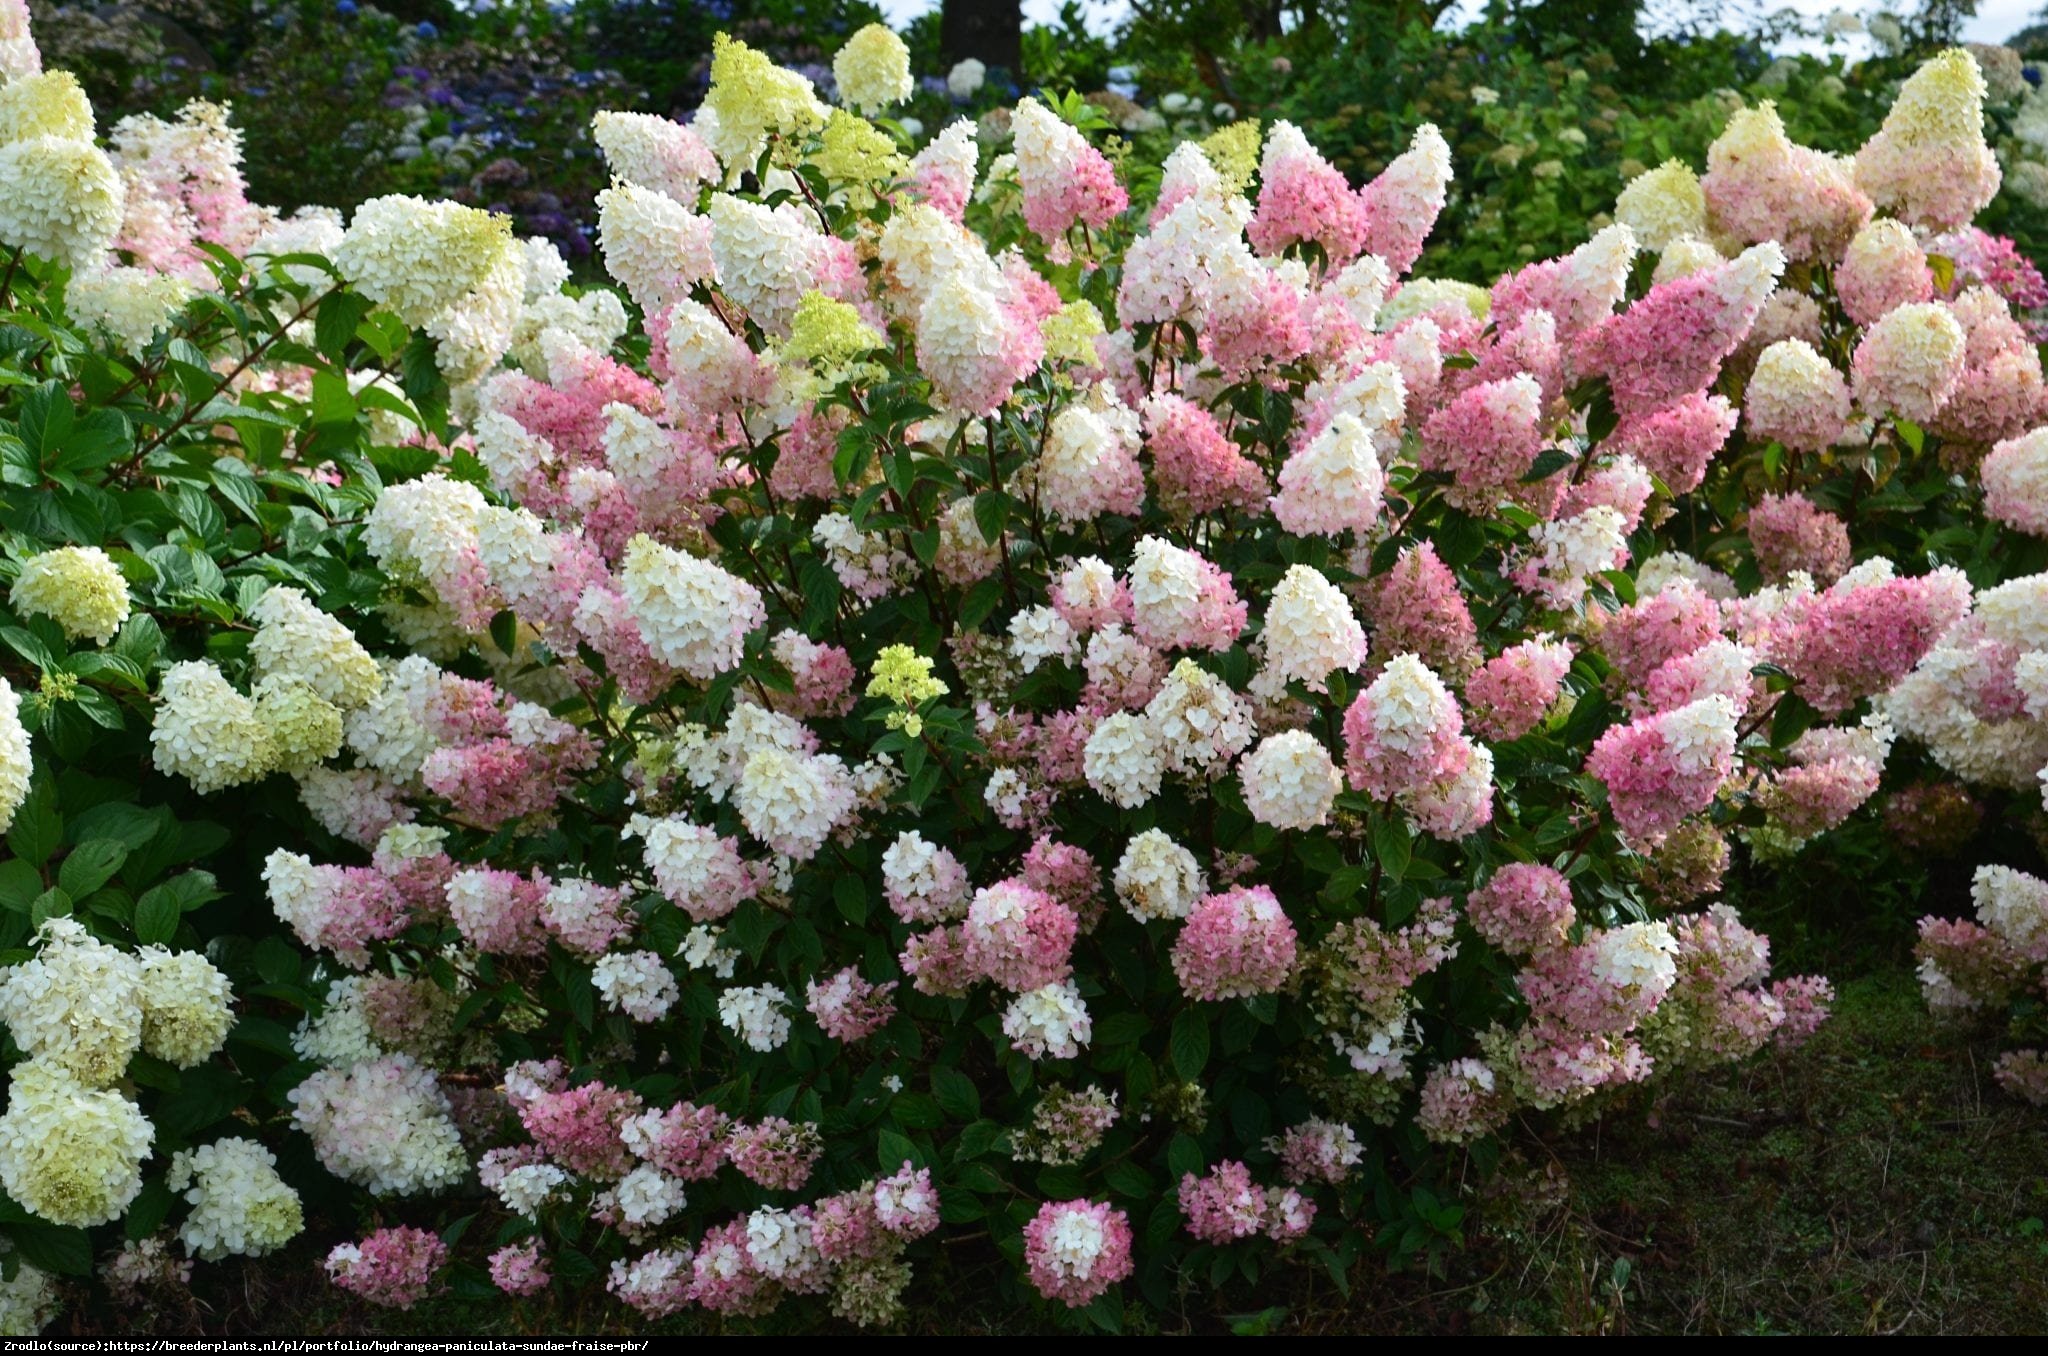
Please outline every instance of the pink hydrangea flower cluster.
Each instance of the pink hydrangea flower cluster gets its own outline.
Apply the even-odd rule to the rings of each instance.
[[[449,1259],[448,1248],[439,1237],[419,1228],[404,1226],[377,1230],[356,1243],[338,1244],[329,1254],[324,1265],[333,1284],[373,1303],[406,1310],[434,1293],[437,1274]]]
[[[1041,1296],[1080,1309],[1133,1272],[1132,1234],[1127,1215],[1105,1203],[1082,1200],[1044,1203],[1024,1229],[1025,1265],[1028,1277]]]

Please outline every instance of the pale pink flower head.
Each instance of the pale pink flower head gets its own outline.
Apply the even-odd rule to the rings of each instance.
[[[1271,890],[1262,885],[1207,895],[1195,905],[1174,944],[1171,961],[1183,993],[1203,1002],[1254,996],[1279,989],[1293,971],[1297,953],[1297,932]]]
[[[1423,429],[1416,462],[1425,470],[1447,472],[1454,480],[1446,496],[1452,503],[1474,514],[1488,514],[1519,489],[1519,483],[1545,445],[1541,387],[1534,378],[1524,374],[1473,386],[1459,393],[1429,418]]]
[[[1294,245],[1313,243],[1322,249],[1328,268],[1341,268],[1358,255],[1366,237],[1366,204],[1353,194],[1342,173],[1313,148],[1297,127],[1284,120],[1275,123],[1266,139],[1260,171],[1261,183],[1256,213],[1247,231],[1251,242],[1263,255],[1278,256]]]
[[[1732,769],[1736,735],[1736,706],[1725,696],[1716,695],[1672,710],[1610,727],[1593,745],[1585,770],[1606,785],[1615,821],[1626,834],[1639,841],[1654,840],[1711,803]]]
[[[1532,263],[1494,283],[1490,316],[1496,328],[1504,329],[1524,314],[1539,310],[1552,315],[1557,340],[1567,345],[1609,316],[1624,297],[1637,244],[1632,230],[1620,224],[1605,227],[1564,257]]]
[[[1475,734],[1492,742],[1511,742],[1533,731],[1557,702],[1563,679],[1574,659],[1570,644],[1540,637],[1515,644],[1484,664],[1464,687],[1464,710]]]
[[[2027,434],[1998,443],[1980,466],[1986,516],[2033,536],[2048,536],[2048,427],[2041,427]]]
[[[1177,394],[1159,394],[1146,399],[1141,408],[1155,489],[1161,507],[1177,519],[1185,520],[1231,508],[1254,513],[1263,506],[1269,491],[1264,471],[1229,438],[1209,411]]]
[[[1822,585],[1831,584],[1849,569],[1851,546],[1847,525],[1837,516],[1819,508],[1803,495],[1766,494],[1752,508],[1747,529],[1760,572],[1768,583],[1782,582],[1795,571],[1802,571]]]
[[[1249,612],[1232,587],[1230,576],[1196,553],[1175,546],[1161,538],[1147,536],[1137,542],[1129,577],[1134,632],[1140,641],[1157,650],[1190,649],[1227,650],[1244,627]]]
[[[1249,1169],[1241,1162],[1226,1159],[1203,1177],[1184,1173],[1179,1187],[1178,1201],[1187,1232],[1200,1242],[1221,1246],[1260,1232],[1265,1221],[1266,1203],[1264,1190],[1254,1183]]]
[[[525,1243],[508,1245],[493,1252],[489,1259],[488,1268],[491,1280],[503,1293],[517,1297],[530,1297],[546,1289],[553,1278],[538,1240],[529,1240]]]
[[[1381,258],[1398,275],[1411,270],[1446,201],[1453,172],[1449,147],[1435,124],[1424,124],[1416,130],[1408,149],[1394,159],[1381,174],[1361,188],[1359,195],[1365,218],[1365,250]]]
[[[1625,310],[1588,330],[1575,353],[1575,367],[1586,374],[1606,376],[1623,417],[1652,411],[1713,384],[1723,361],[1740,345],[1783,271],[1786,255],[1773,241],[1753,246],[1735,259],[1657,285]]]
[[[516,1107],[522,1124],[537,1145],[561,1166],[573,1172],[604,1181],[615,1181],[632,1169],[632,1157],[623,1138],[624,1125],[644,1109],[637,1093],[594,1082],[561,1091],[538,1091]]]
[[[1837,157],[1790,142],[1774,105],[1767,100],[1757,108],[1738,111],[1708,151],[1708,171],[1700,181],[1711,227],[1746,244],[1777,241],[1791,260],[1834,259],[1872,213],[1872,203],[1855,185],[1850,164]]]
[[[1849,756],[1779,769],[1757,793],[1757,800],[1769,816],[1771,826],[1796,839],[1804,839],[1841,825],[1877,791],[1882,768],[1868,758]]]
[[[1077,225],[1100,229],[1129,206],[1128,194],[1116,180],[1111,163],[1074,128],[1028,96],[1019,101],[1011,117],[1018,174],[1026,223],[1056,254],[1066,249],[1066,234]]]
[[[1693,391],[1664,406],[1624,418],[1601,446],[1607,452],[1625,455],[1642,464],[1674,494],[1686,494],[1702,484],[1707,466],[1725,445],[1736,424],[1737,411],[1724,396]]]
[[[1913,668],[1947,629],[1968,612],[1972,593],[1967,579],[1954,567],[1943,567],[1921,577],[1865,579],[1866,566],[1860,566],[1825,592],[1794,600],[1769,656],[1798,680],[1800,695],[1824,715],[1832,716],[1894,684]]]
[[[628,1117],[621,1123],[621,1140],[636,1158],[657,1168],[662,1174],[689,1182],[711,1178],[726,1159],[725,1138],[731,1120],[716,1108],[682,1101],[664,1110],[648,1110]]]
[[[1340,1122],[1312,1119],[1288,1130],[1275,1142],[1270,1140],[1267,1145],[1278,1153],[1286,1180],[1297,1185],[1320,1184],[1340,1186],[1349,1179],[1363,1158],[1359,1140],[1350,1126]]]
[[[1642,687],[1654,670],[1673,657],[1694,651],[1721,633],[1721,613],[1715,600],[1690,579],[1681,579],[1619,611],[1607,621],[1600,635],[1600,648],[1626,687]]]
[[[911,1162],[905,1161],[896,1173],[875,1183],[871,1194],[875,1215],[882,1228],[901,1240],[912,1241],[930,1234],[940,1225],[940,1197],[928,1169],[914,1167]]]
[[[1455,575],[1442,561],[1433,544],[1425,541],[1403,549],[1387,573],[1373,577],[1362,586],[1361,610],[1372,628],[1375,657],[1383,660],[1401,653],[1413,653],[1434,671],[1457,678],[1471,671],[1479,656],[1476,627]]]
[[[1894,415],[1923,425],[1933,420],[1954,393],[1963,375],[1966,359],[1966,336],[1951,310],[1938,302],[1899,305],[1864,332],[1852,359],[1852,385],[1856,401],[1864,412],[1873,416]]]
[[[358,1243],[339,1244],[329,1253],[325,1265],[330,1279],[335,1285],[379,1306],[408,1309],[436,1291],[435,1276],[448,1260],[448,1249],[439,1237],[425,1230],[407,1226],[376,1230]]]
[[[2002,179],[1998,159],[1984,139],[1982,106],[1987,86],[1974,56],[1957,46],[1930,58],[1905,82],[1879,131],[1856,153],[1854,164],[1856,182],[1876,202],[1914,226],[1955,228],[1965,225],[1996,195]]]
[[[750,1124],[735,1122],[729,1130],[726,1145],[728,1161],[744,1176],[756,1184],[774,1190],[796,1190],[804,1184],[823,1151],[823,1140],[817,1127],[771,1116]]]
[[[1352,787],[1382,801],[1459,773],[1470,755],[1471,745],[1462,739],[1462,718],[1457,702],[1439,677],[1412,653],[1395,656],[1350,705],[1343,723],[1348,781]]]
[[[1090,854],[1082,848],[1042,835],[1035,839],[1023,858],[1019,875],[1024,884],[1047,895],[1075,914],[1083,931],[1092,930],[1103,910],[1101,871]]]
[[[1083,1307],[1132,1274],[1132,1234],[1127,1215],[1105,1203],[1082,1200],[1044,1203],[1024,1229],[1025,1265],[1028,1278],[1042,1296],[1074,1308]]]
[[[640,1282],[631,1289],[674,1299],[657,1307],[636,1301],[621,1282],[620,1263],[614,1263],[613,1288],[629,1303],[649,1317],[676,1310],[690,1300],[717,1314],[753,1316],[769,1313],[783,1297],[783,1288],[760,1268],[748,1245],[748,1217],[742,1216],[707,1231],[692,1257],[689,1252],[652,1254],[663,1262],[655,1276],[625,1278],[628,1284],[639,1278]],[[689,1267],[687,1288],[677,1292],[682,1283],[681,1266]]]
[[[2048,383],[2044,383],[2040,355],[2027,330],[2012,316],[2007,301],[1988,287],[1971,287],[1948,304],[1965,332],[1965,365],[1954,390],[1932,425],[1944,438],[1980,447],[2017,435],[2048,414]]]
[[[1424,1081],[1416,1114],[1416,1127],[1432,1142],[1442,1144],[1464,1143],[1488,1135],[1505,1123],[1513,1105],[1505,1089],[1499,1085],[1493,1069],[1481,1059],[1463,1058],[1432,1069]]]
[[[1071,972],[1071,955],[1079,924],[1075,913],[1048,895],[1017,880],[1006,880],[976,892],[962,928],[968,963],[977,972],[1013,993],[1027,992],[1061,980]]]
[[[1382,506],[1385,478],[1370,429],[1352,414],[1339,414],[1326,428],[1288,457],[1279,474],[1279,493],[1271,499],[1274,515],[1284,529],[1297,535],[1339,535],[1349,530],[1363,537],[1378,517]]]
[[[452,875],[445,890],[449,914],[466,941],[482,952],[506,955],[540,955],[546,948],[547,936],[542,917],[543,901],[551,885],[536,871],[531,877],[492,868],[471,868]]]
[[[813,980],[806,985],[807,1008],[827,1035],[844,1042],[859,1041],[882,1027],[894,1016],[895,1010],[891,997],[896,983],[872,984],[862,978],[857,967],[846,967],[821,982]]]
[[[1613,509],[1620,518],[1623,532],[1633,532],[1640,523],[1644,512],[1656,489],[1650,471],[1636,458],[1625,454],[1601,460],[1597,468],[1568,487],[1558,507],[1559,516],[1568,518],[1577,516],[1594,507],[1603,506]]]
[[[1900,305],[1928,301],[1934,296],[1935,281],[1924,251],[1907,225],[1888,217],[1870,221],[1850,242],[1833,277],[1844,310],[1859,325],[1866,327]]]
[[[1842,374],[1803,338],[1787,338],[1771,343],[1760,353],[1746,389],[1743,415],[1750,438],[1759,441],[1776,440],[1793,452],[1820,452],[1842,438],[1852,413],[1850,389]]]
[[[960,222],[974,189],[978,157],[973,122],[963,118],[950,124],[928,143],[911,161],[909,180],[912,193],[951,221]]]
[[[1552,868],[1534,863],[1511,863],[1499,869],[1487,884],[1472,892],[1467,901],[1467,916],[1480,936],[1509,955],[1526,956],[1567,944],[1575,915],[1570,887],[1562,875]]]

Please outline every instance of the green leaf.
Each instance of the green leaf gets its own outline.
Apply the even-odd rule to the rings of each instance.
[[[1003,492],[991,489],[977,494],[974,501],[973,512],[976,525],[985,543],[993,545],[1000,541],[1009,510],[1009,499]]]
[[[57,809],[55,791],[47,780],[37,781],[16,813],[14,822],[7,835],[7,844],[16,857],[39,868],[51,856],[63,839],[63,820]]]
[[[124,843],[108,838],[99,838],[83,842],[65,857],[60,867],[58,884],[74,898],[83,898],[95,892],[116,874],[129,854],[129,849]]]
[[[936,1099],[926,1094],[906,1091],[897,1095],[891,1105],[892,1116],[898,1124],[907,1129],[932,1129],[944,1123],[945,1118]]]
[[[971,1078],[956,1069],[942,1065],[934,1067],[932,1078],[932,1091],[941,1110],[953,1121],[970,1122],[979,1118],[981,1106],[979,1094]]]
[[[82,1229],[57,1226],[39,1221],[34,1223],[9,1226],[6,1232],[24,1261],[43,1270],[70,1276],[89,1276],[92,1269],[92,1252],[90,1236]]]
[[[858,875],[848,872],[836,876],[833,891],[835,904],[840,914],[849,923],[857,927],[864,924],[868,916],[869,909],[864,882]]]
[[[175,1198],[163,1178],[155,1178],[145,1182],[142,1190],[131,1204],[124,1221],[124,1231],[129,1240],[140,1240],[155,1232],[169,1216]]]
[[[348,345],[356,336],[359,324],[372,305],[368,299],[352,291],[335,291],[321,298],[315,320],[315,345],[324,356],[336,362],[341,361]]]
[[[884,1127],[878,1130],[877,1146],[877,1163],[891,1172],[905,1162],[919,1163],[920,1156],[914,1143],[906,1136],[895,1130]]]
[[[46,887],[34,865],[18,858],[10,858],[0,862],[0,907],[12,912],[26,914]]]
[[[144,893],[137,902],[134,919],[134,929],[137,941],[144,945],[168,945],[175,937],[182,915],[176,896],[161,887],[156,887]]]
[[[1175,1179],[1188,1174],[1201,1174],[1205,1169],[1206,1161],[1199,1142],[1192,1136],[1184,1132],[1175,1134],[1168,1147],[1167,1162],[1169,1172]]]
[[[1520,479],[1523,484],[1537,484],[1572,464],[1576,459],[1573,454],[1562,449],[1553,447],[1545,450],[1536,457],[1529,469]]]
[[[1372,844],[1376,862],[1380,865],[1389,882],[1398,882],[1406,872],[1411,858],[1413,842],[1411,833],[1404,819],[1394,814],[1375,821],[1372,830]]]
[[[1180,1013],[1174,1022],[1169,1041],[1170,1057],[1175,1071],[1183,1081],[1192,1082],[1198,1080],[1207,1062],[1210,1051],[1210,1037],[1206,1016],[1199,1006],[1191,1006]]]

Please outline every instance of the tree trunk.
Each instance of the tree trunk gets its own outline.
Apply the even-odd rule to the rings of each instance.
[[[988,68],[1003,68],[1014,82],[1022,84],[1021,36],[1022,20],[1020,0],[943,0],[939,40],[947,61],[955,63],[971,57],[984,63]]]

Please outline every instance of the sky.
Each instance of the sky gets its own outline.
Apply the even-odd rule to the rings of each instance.
[[[1969,41],[1998,42],[2022,28],[2041,7],[2042,0],[1979,0],[1977,16],[1966,26],[1964,37]],[[1092,29],[1102,31],[1114,25],[1126,10],[1122,0],[1081,0]],[[899,24],[936,7],[936,0],[880,0],[881,6],[892,23]],[[1824,16],[1838,7],[1860,12],[1865,7],[1853,3],[1845,6],[1837,0],[1787,0],[1784,6],[1812,16]],[[1028,23],[1041,24],[1056,22],[1062,0],[1024,0],[1024,12]],[[1481,5],[1467,0],[1475,14]]]

